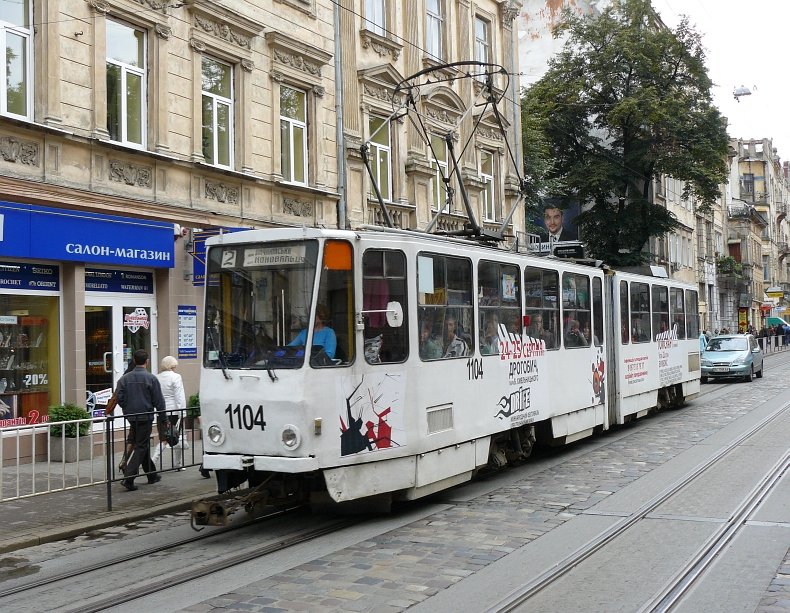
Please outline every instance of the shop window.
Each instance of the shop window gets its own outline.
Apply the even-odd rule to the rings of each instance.
[[[474,354],[474,322],[472,276],[471,262],[467,259],[433,254],[419,254],[418,259],[418,285],[420,344],[420,356],[422,360],[445,359],[465,357]]]
[[[543,340],[546,348],[550,350],[559,348],[559,275],[557,271],[528,267],[524,271],[524,288],[527,322],[527,334],[533,339]]]
[[[382,364],[403,362],[408,356],[408,334],[406,268],[406,257],[401,251],[370,249],[363,254],[363,309],[365,360],[371,364]],[[389,326],[387,309],[393,303],[399,304],[402,312],[402,325],[397,327]]]
[[[522,335],[521,300],[519,267],[481,260],[478,266],[478,303],[479,309],[480,351],[482,355],[494,355],[500,353],[500,343],[505,343],[512,337],[520,339]],[[507,336],[501,336],[502,331]]]
[[[0,299],[0,427],[37,423],[47,420],[48,407],[61,403],[60,391],[59,328],[58,297],[54,296],[2,295]]]

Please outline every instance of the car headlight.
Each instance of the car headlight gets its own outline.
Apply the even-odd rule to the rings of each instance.
[[[289,424],[285,424],[281,433],[281,441],[284,447],[289,450],[295,450],[301,444],[301,438],[299,430],[296,426]]]
[[[703,359],[702,361],[701,359],[701,365],[707,367],[713,366],[712,365],[712,363],[708,360]]]
[[[737,366],[744,365],[747,363],[748,359],[747,357],[742,357],[735,360],[730,364],[733,366]]]
[[[215,445],[219,445],[224,439],[224,432],[219,424],[213,424],[208,427],[207,431],[207,435],[210,442]]]

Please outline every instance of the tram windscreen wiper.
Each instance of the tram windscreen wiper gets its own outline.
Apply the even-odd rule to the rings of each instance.
[[[207,337],[210,341],[211,349],[217,352],[218,359],[223,375],[229,381],[231,378],[227,372],[227,364],[216,337],[216,330],[212,327],[207,328]]]

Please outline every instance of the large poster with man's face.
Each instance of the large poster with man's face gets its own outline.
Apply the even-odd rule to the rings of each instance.
[[[579,202],[568,204],[550,199],[546,199],[539,215],[533,222],[538,229],[538,233],[541,238],[540,252],[550,252],[552,243],[579,240],[576,219],[580,211]]]

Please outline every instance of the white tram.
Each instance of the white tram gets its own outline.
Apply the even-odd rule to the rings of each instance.
[[[272,496],[327,492],[336,503],[377,495],[411,500],[468,480],[482,466],[499,466],[528,456],[534,441],[560,445],[635,418],[655,407],[679,403],[700,390],[697,296],[694,286],[554,259],[507,252],[464,240],[391,230],[340,231],[302,228],[253,230],[221,235],[208,240],[204,351],[200,393],[205,467],[216,471],[220,493],[247,482],[252,486],[266,484]]]

